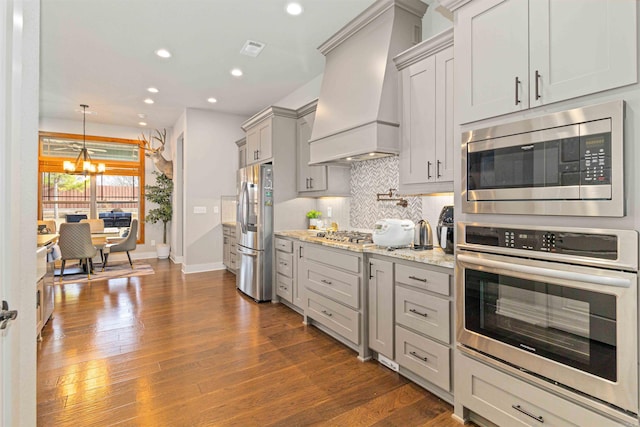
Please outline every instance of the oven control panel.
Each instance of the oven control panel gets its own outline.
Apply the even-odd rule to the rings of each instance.
[[[535,229],[482,226],[474,226],[470,225],[465,228],[465,243],[486,246],[571,255],[614,260],[618,258],[618,240],[616,235],[592,233],[581,233],[556,230],[550,231]]]

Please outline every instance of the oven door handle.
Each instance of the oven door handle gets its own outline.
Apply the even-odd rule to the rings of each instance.
[[[484,259],[462,254],[457,254],[457,260],[468,264],[491,268],[495,268],[527,274],[531,274],[553,278],[562,279],[615,287],[630,288],[632,284],[630,280],[623,278],[598,276],[568,271],[549,269],[512,263],[495,260]]]

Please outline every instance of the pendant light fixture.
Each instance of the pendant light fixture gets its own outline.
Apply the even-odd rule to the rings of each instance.
[[[86,110],[89,106],[85,104],[81,104],[83,116],[83,145],[75,161],[76,162],[66,161],[63,162],[63,166],[64,172],[69,174],[90,175],[95,175],[105,173],[106,167],[104,163],[93,163],[88,150],[86,147]]]

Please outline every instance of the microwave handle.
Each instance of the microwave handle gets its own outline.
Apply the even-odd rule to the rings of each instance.
[[[469,264],[490,268],[495,268],[527,274],[531,274],[558,279],[562,279],[607,286],[611,286],[625,288],[631,287],[631,281],[623,278],[607,277],[603,277],[580,273],[558,270],[554,270],[543,268],[523,265],[494,260],[482,259],[467,255],[461,254],[457,254],[457,261]]]

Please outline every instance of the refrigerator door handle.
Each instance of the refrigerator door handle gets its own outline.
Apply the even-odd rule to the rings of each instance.
[[[242,247],[243,246],[238,246],[237,248],[237,252],[240,254],[249,256],[254,257],[255,257],[258,255],[257,251],[256,251]]]
[[[239,219],[242,233],[246,235],[247,229],[246,221],[247,215],[247,210],[248,204],[247,195],[248,197],[247,190],[247,183],[243,181],[242,184],[240,198],[240,212],[241,214]]]

